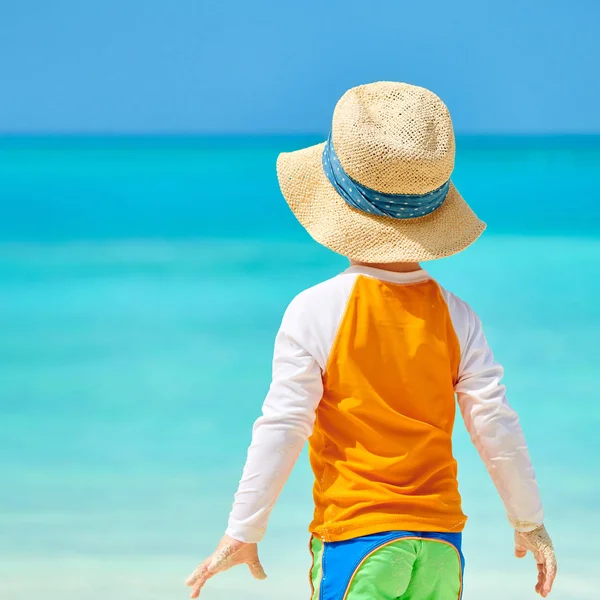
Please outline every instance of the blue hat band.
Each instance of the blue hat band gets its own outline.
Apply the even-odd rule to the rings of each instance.
[[[352,207],[368,214],[390,217],[396,219],[409,219],[424,216],[431,213],[441,206],[447,196],[450,185],[450,180],[446,181],[442,186],[426,194],[390,194],[382,193],[362,185],[350,177],[343,169],[333,147],[332,139],[330,135],[325,146],[322,156],[323,169],[328,179],[340,196]]]

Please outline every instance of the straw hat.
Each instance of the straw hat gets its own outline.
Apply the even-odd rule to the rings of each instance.
[[[476,240],[486,228],[462,198],[450,180],[454,165],[455,143],[451,119],[447,108],[437,96],[427,89],[397,82],[379,82],[353,88],[346,92],[338,102],[334,111],[331,134],[328,142],[279,156],[277,163],[278,178],[283,195],[297,218],[315,240],[334,251],[357,261],[378,263],[420,261],[435,259],[458,253]]]

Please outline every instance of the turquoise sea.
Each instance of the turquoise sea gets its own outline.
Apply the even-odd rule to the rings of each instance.
[[[345,260],[315,245],[296,223],[279,194],[273,166],[277,153],[319,140],[306,138],[0,138],[0,579],[1,600],[157,600],[187,598],[184,578],[214,547],[224,528],[255,418],[269,384],[272,342],[285,306],[297,292],[346,268]],[[536,467],[560,564],[555,600],[597,600],[600,596],[600,287],[600,138],[463,138],[459,141],[455,184],[490,227],[482,239],[461,255],[426,266],[443,284],[470,302],[482,317],[498,360],[504,364],[510,402],[519,410]],[[511,534],[500,502],[459,420],[455,446],[465,507],[470,519],[465,535],[467,562],[465,600],[532,600],[536,571],[532,558],[520,562],[512,556]],[[243,568],[209,582],[204,599],[299,600],[309,598],[307,524],[310,517],[311,476],[305,458],[298,465],[274,513],[262,553],[269,580],[255,583]]]

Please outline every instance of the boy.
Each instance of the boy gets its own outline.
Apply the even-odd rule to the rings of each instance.
[[[328,142],[278,157],[278,175],[281,189],[292,211],[315,240],[350,259],[351,267],[340,275],[300,294],[287,309],[274,346],[273,381],[255,430],[226,534],[214,554],[197,568],[187,582],[196,598],[207,579],[233,565],[247,563],[255,578],[265,578],[255,546],[265,533],[268,516],[306,440],[315,477],[315,511],[311,530],[313,600],[455,600],[461,597],[463,566],[461,535],[466,519],[462,511],[451,441],[456,398],[470,435],[501,496],[515,534],[517,557],[532,551],[538,563],[537,592],[545,598],[551,590],[556,571],[553,547],[544,527],[541,502],[527,447],[516,415],[506,402],[501,367],[495,363],[478,318],[468,305],[437,284],[418,263],[455,254],[473,243],[485,228],[449,181],[454,165],[455,144],[451,118],[443,102],[429,90],[401,83],[381,82],[350,89],[337,104]]]

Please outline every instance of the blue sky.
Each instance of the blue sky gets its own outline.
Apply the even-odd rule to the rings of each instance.
[[[403,80],[432,88],[449,104],[458,133],[600,133],[600,35],[600,2],[596,0],[454,0],[362,0],[178,0],[171,2],[152,0],[0,0],[0,132],[197,133],[319,133],[327,131],[335,101],[350,86],[380,79]]]

